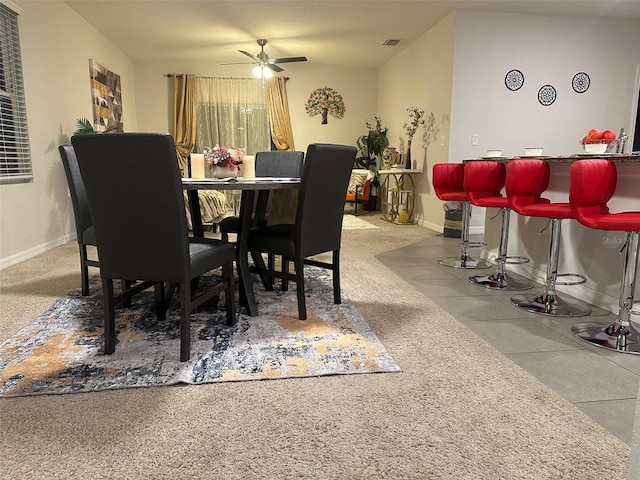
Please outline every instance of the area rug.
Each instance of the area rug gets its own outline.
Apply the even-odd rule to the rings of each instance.
[[[179,305],[175,298],[164,321],[158,321],[151,309],[153,292],[145,292],[135,297],[132,308],[116,308],[117,347],[113,355],[103,355],[102,301],[99,285],[92,285],[93,296],[83,297],[77,291],[57,300],[51,308],[0,346],[0,397],[97,391],[133,387],[169,385],[179,383],[193,384],[330,375],[401,371],[399,367],[349,300],[343,295],[341,305],[334,305],[330,275],[327,270],[309,266],[306,271],[308,320],[298,320],[295,284],[286,292],[277,289],[267,293],[258,282],[255,289],[260,315],[251,318],[240,311],[237,324],[229,328],[225,322],[224,301],[205,304],[192,315],[191,332],[191,361],[179,362]],[[202,283],[211,282],[211,278],[203,277]]]
[[[347,230],[366,229],[379,229],[380,227],[372,224],[360,218],[350,214],[345,214],[343,217],[343,221],[342,228]]]

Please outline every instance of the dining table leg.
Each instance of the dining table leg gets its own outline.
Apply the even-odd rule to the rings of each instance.
[[[193,237],[204,237],[204,230],[203,226],[201,213],[199,199],[198,190],[187,190],[188,199],[192,224]]]
[[[258,314],[257,304],[253,288],[253,280],[248,261],[248,241],[249,231],[252,225],[252,220],[255,192],[254,190],[244,190],[241,197],[240,214],[241,226],[237,235],[236,244],[236,267],[238,272],[240,304],[246,307],[248,315],[255,316]]]

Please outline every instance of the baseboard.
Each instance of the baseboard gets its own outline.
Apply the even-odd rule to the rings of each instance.
[[[445,231],[443,225],[425,221],[422,219],[418,219],[416,222],[417,224],[429,229],[442,233]],[[484,234],[484,226],[470,226],[469,231],[470,234]]]
[[[16,264],[29,259],[63,244],[76,239],[76,234],[70,234],[31,248],[10,256],[0,259],[0,270],[2,270]]]

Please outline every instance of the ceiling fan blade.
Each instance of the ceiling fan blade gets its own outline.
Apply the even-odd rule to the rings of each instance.
[[[242,50],[237,50],[241,53],[253,59],[254,61],[259,62],[260,60],[259,58],[247,52]]]
[[[241,64],[246,65],[256,63],[254,62],[232,62],[228,63],[222,63],[219,65],[239,65]]]
[[[271,59],[268,61],[271,63],[284,63],[299,62],[303,62],[307,61],[307,58],[303,56],[299,57],[290,57]]]
[[[269,63],[267,63],[266,66],[275,72],[280,72],[284,71],[284,69],[276,65]]]

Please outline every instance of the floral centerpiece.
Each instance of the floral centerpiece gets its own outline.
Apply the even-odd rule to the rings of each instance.
[[[411,146],[413,138],[419,126],[423,126],[425,122],[424,117],[425,110],[417,107],[408,107],[407,111],[411,120],[410,122],[403,124],[403,128],[407,135],[407,143],[406,166],[407,169],[411,169]]]
[[[216,144],[213,148],[207,147],[203,150],[204,157],[208,164],[215,170],[215,167],[219,167],[224,169],[229,172],[229,175],[237,175],[238,165],[241,164],[244,158],[245,150],[242,148],[231,148],[227,146],[220,146]]]

